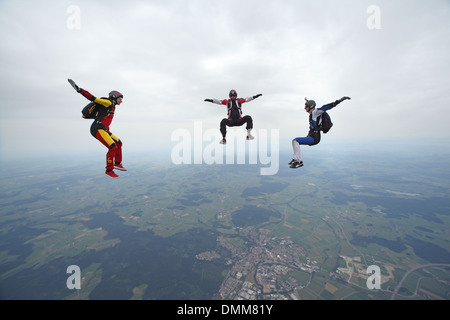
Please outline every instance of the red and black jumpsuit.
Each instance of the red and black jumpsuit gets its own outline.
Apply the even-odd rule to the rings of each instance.
[[[100,105],[97,116],[91,126],[90,131],[92,135],[108,148],[108,151],[106,157],[106,170],[110,171],[114,169],[114,165],[122,163],[122,141],[119,139],[109,131],[109,128],[114,116],[116,101],[105,98],[97,98],[85,90],[80,88],[80,93],[86,98]]]
[[[241,108],[243,103],[249,102],[255,99],[255,97],[249,97],[245,98],[237,98],[236,100],[232,100],[224,99],[226,100],[211,99],[213,103],[227,106],[227,118],[222,119],[220,126],[220,130],[224,139],[226,136],[226,126],[232,127],[237,126],[241,126],[246,123],[246,129],[248,130],[253,128],[253,121],[252,117],[248,115],[244,116]]]

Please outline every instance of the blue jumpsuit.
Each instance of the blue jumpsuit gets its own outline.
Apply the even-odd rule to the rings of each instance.
[[[298,137],[293,139],[292,143],[294,151],[293,159],[299,162],[302,162],[301,154],[299,145],[307,145],[311,146],[319,143],[321,139],[321,135],[319,130],[317,128],[320,124],[321,120],[321,116],[324,112],[329,110],[333,108],[342,101],[337,100],[337,101],[325,105],[320,108],[316,109],[315,108],[309,111],[310,114],[309,119],[309,131],[308,136],[304,137]]]

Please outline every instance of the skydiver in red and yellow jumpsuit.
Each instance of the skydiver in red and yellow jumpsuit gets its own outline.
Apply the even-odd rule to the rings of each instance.
[[[123,96],[119,91],[110,91],[108,98],[97,98],[87,91],[75,85],[75,89],[87,99],[99,105],[97,114],[94,121],[91,126],[90,131],[93,136],[109,149],[106,156],[106,175],[112,178],[116,178],[120,177],[113,171],[115,169],[123,171],[127,171],[122,165],[122,141],[109,131],[110,125],[113,119],[116,106],[122,104]]]

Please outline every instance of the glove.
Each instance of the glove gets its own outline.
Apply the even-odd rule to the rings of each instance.
[[[341,102],[345,100],[351,100],[351,98],[349,97],[345,96],[340,99]]]
[[[213,102],[213,99],[206,99],[203,101],[208,102]]]
[[[253,99],[255,99],[261,96],[262,96],[262,94],[258,94],[254,96],[253,95]]]
[[[78,92],[82,91],[81,90],[72,79],[68,79],[68,81],[74,89]]]

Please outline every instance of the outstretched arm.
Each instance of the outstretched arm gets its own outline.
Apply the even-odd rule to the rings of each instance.
[[[97,103],[106,107],[109,107],[112,103],[111,101],[107,99],[103,99],[97,98],[87,91],[79,87],[76,84],[72,79],[68,79],[68,81],[71,85],[77,92],[81,94],[87,99],[93,102]]]
[[[241,99],[241,103],[248,102],[249,102],[261,96],[262,96],[262,94],[258,94],[251,97],[248,97],[244,99]]]
[[[72,79],[68,79],[68,81],[71,85],[77,92],[81,94],[87,99],[91,101],[95,101],[96,97],[92,95],[92,94],[85,90],[79,87]]]
[[[340,99],[339,99],[334,102],[328,104],[321,107],[320,110],[327,111],[335,107],[340,103],[346,100],[350,100],[352,98],[345,96]]]
[[[85,97],[87,99],[91,101],[95,101],[96,97],[92,95],[92,94],[85,90],[81,88],[78,90],[80,90],[79,93]]]
[[[81,88],[79,93],[89,100],[101,105],[105,107],[107,107],[111,106],[112,102],[110,100],[106,99],[97,98],[87,91]]]
[[[351,100],[351,98],[347,96],[345,96],[340,99],[335,102],[339,102],[338,103],[345,101],[346,100]]]
[[[229,100],[224,99],[226,100],[210,99],[206,99],[203,101],[208,102],[209,102],[222,105],[227,105],[228,101]]]
[[[212,103],[226,105],[228,104],[228,100],[226,99],[222,100],[214,99],[207,99],[203,100],[206,102],[210,102]],[[248,102],[253,100],[263,95],[261,94],[257,94],[257,95],[243,99],[243,98],[240,99],[241,103]]]

